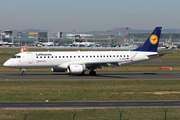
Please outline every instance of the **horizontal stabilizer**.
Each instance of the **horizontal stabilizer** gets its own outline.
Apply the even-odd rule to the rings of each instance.
[[[169,54],[167,53],[159,53],[155,54],[148,55],[149,57],[152,56],[156,56],[160,57],[166,54]]]

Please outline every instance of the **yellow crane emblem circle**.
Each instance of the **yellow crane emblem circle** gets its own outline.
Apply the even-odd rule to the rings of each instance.
[[[149,39],[151,44],[155,45],[156,43],[157,45],[158,39],[157,35],[153,34],[154,35],[151,35]]]

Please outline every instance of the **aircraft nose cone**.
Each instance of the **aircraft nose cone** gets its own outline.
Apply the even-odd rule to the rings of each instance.
[[[8,61],[7,61],[2,65],[6,67],[10,66],[10,62]]]

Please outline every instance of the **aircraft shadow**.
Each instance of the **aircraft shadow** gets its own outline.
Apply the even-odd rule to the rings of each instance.
[[[159,78],[163,78],[163,76],[171,76],[171,74],[169,73],[152,73],[154,72],[149,73],[145,72],[139,73],[113,73],[103,72],[98,73],[98,71],[96,76],[91,76],[87,73],[86,73],[83,75],[79,75],[63,73],[42,73],[38,72],[38,73],[27,72],[25,76],[23,76],[19,73],[15,72],[17,73],[6,73],[2,76],[4,76],[4,78],[10,77],[8,78],[19,79],[17,78],[22,79],[85,79],[83,80],[90,79],[138,79],[136,80],[142,79],[140,80],[150,78],[154,79],[158,77]]]

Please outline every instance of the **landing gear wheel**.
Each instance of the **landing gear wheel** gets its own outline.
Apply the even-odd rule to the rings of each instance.
[[[90,71],[89,74],[91,76],[96,76],[96,72],[94,71]]]
[[[85,71],[83,71],[81,75],[84,75]]]
[[[25,76],[26,75],[24,69],[21,74],[23,76]]]

